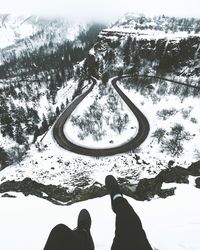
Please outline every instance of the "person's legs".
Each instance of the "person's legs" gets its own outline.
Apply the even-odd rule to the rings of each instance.
[[[81,242],[79,236],[78,238],[78,234],[73,231],[65,225],[64,224],[60,224],[56,226],[55,226],[50,233],[48,239],[44,248],[44,250],[77,250],[81,249]]]
[[[117,249],[124,250],[134,250],[132,249],[139,250],[150,250],[152,249],[148,241],[145,233],[142,227],[142,224],[139,217],[138,216],[130,205],[126,199],[118,197],[114,202],[115,211],[116,215],[116,224],[115,237],[113,241],[112,250],[119,250]]]
[[[113,176],[106,176],[106,186],[108,191],[111,196],[112,209],[116,214],[116,224],[115,237],[113,241],[112,248],[110,249],[115,250],[152,250],[142,226],[140,219],[126,199],[124,199],[121,193],[117,182]]]
[[[44,250],[94,250],[94,245],[90,232],[91,222],[91,218],[88,211],[84,209],[80,211],[78,218],[78,224],[76,229],[72,230],[68,227],[66,225],[60,224],[54,227],[50,233],[48,239],[44,248]]]

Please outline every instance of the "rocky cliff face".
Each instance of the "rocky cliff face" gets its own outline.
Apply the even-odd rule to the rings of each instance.
[[[200,72],[199,60],[200,56],[200,19],[173,18],[161,16],[159,17],[149,18],[142,16],[138,16],[131,14],[127,14],[113,25],[111,28],[101,31],[99,35],[96,43],[92,52],[95,56],[98,63],[98,71],[101,73],[108,71],[111,75],[117,74],[122,68],[126,73],[141,74],[173,74],[173,77],[184,78],[182,79],[188,81],[187,77],[191,77],[192,81],[198,84],[198,79]]]

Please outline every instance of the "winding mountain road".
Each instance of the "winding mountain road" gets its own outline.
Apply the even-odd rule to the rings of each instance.
[[[128,106],[138,120],[139,127],[137,135],[132,139],[122,145],[116,147],[110,148],[96,149],[88,148],[77,145],[73,143],[68,139],[64,133],[64,125],[69,118],[72,113],[76,108],[79,103],[91,92],[96,82],[95,78],[92,78],[93,83],[88,90],[74,100],[64,111],[59,117],[55,123],[53,127],[53,135],[58,145],[65,149],[73,152],[79,154],[98,157],[101,156],[106,156],[113,155],[130,151],[136,149],[146,138],[149,132],[149,124],[147,118],[143,114],[132,102],[123,92],[117,85],[117,81],[128,76],[124,76],[120,78],[118,77],[113,78],[111,82],[113,86],[118,93],[124,101]]]

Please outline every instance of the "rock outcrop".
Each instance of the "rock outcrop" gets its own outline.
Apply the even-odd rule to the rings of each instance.
[[[78,187],[71,191],[66,188],[60,186],[52,185],[46,185],[39,183],[35,181],[30,178],[26,178],[21,181],[15,181],[15,180],[3,182],[0,186],[0,193],[3,193],[2,197],[16,197],[12,194],[11,196],[8,192],[22,192],[25,196],[32,195],[48,200],[54,204],[63,205],[69,205],[73,203],[94,198],[103,196],[107,194],[105,186],[97,182],[93,183],[91,186],[83,187]],[[163,183],[179,183],[189,184],[189,179],[188,181],[189,176],[200,176],[200,161],[197,162],[193,163],[187,169],[177,166],[168,168],[163,170],[154,178],[145,178],[140,180],[137,185],[130,184],[130,178],[119,178],[118,182],[122,191],[125,195],[129,196],[137,200],[143,201],[152,199],[155,195],[161,198],[165,198],[169,196],[174,195],[176,187],[174,187],[167,189],[162,188]],[[196,187],[200,189],[200,177],[195,179]]]

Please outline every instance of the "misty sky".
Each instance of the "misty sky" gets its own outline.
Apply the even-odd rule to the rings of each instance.
[[[134,12],[141,13],[149,15],[163,14],[168,15],[196,17],[200,18],[200,0],[136,0],[138,1],[132,0],[1,0],[0,7],[0,13],[17,13],[15,14],[25,13],[42,15],[51,16],[59,16],[71,18],[84,18],[113,21],[122,15],[127,12]]]

